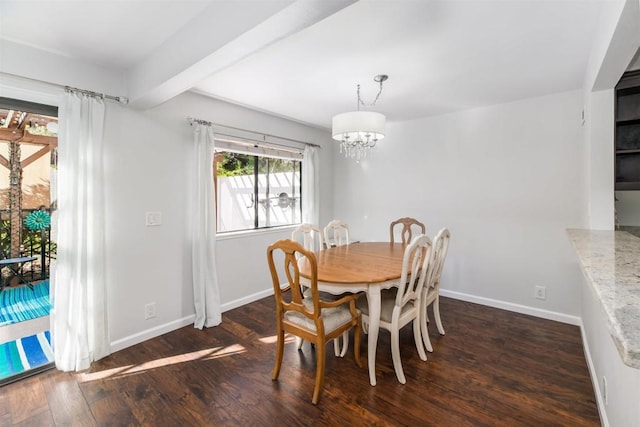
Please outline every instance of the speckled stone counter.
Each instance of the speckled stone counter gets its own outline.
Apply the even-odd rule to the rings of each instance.
[[[623,231],[604,231],[571,229],[567,231],[583,268],[608,317],[609,329],[623,361],[628,366],[640,369],[640,238]]]

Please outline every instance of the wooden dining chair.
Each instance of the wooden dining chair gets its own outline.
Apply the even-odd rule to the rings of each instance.
[[[391,348],[394,367],[397,379],[401,383],[405,385],[406,381],[401,362],[399,340],[401,328],[412,322],[415,345],[421,360],[427,360],[420,332],[421,308],[420,300],[424,283],[428,274],[428,268],[432,258],[432,246],[431,241],[427,235],[418,235],[405,249],[403,260],[401,277],[398,283],[396,292],[382,292],[381,299],[380,327],[391,332]],[[367,299],[363,296],[357,302],[357,307],[361,310],[364,329],[367,333],[369,321],[369,312]]]
[[[433,306],[434,317],[438,331],[441,335],[445,335],[445,331],[443,327],[440,315],[439,298],[440,281],[443,269],[444,262],[447,254],[450,238],[450,231],[446,228],[442,228],[433,240],[433,260],[430,267],[430,271],[422,290],[421,303],[421,333],[425,347],[429,352],[433,351],[428,332],[428,323],[429,319],[427,310],[430,304]]]
[[[395,229],[397,225],[402,225],[402,229],[400,233],[402,243],[406,244],[412,241],[413,233],[412,228],[418,230],[419,228],[419,234],[426,234],[426,228],[424,224],[413,218],[409,217],[404,217],[391,222],[390,227],[390,242],[394,243]]]
[[[320,228],[308,223],[301,224],[292,231],[291,240],[301,243],[305,250],[312,252],[316,252],[324,249],[324,244],[322,234]],[[349,339],[349,331],[344,331],[346,332],[342,335],[342,339],[338,338],[334,340],[334,352],[336,356],[344,357],[348,349]],[[329,299],[334,300],[338,298],[330,294],[322,293],[321,296],[324,299]],[[306,288],[303,293],[303,297],[310,298],[311,294],[310,288]],[[302,338],[298,337],[298,349],[301,349],[304,342]]]
[[[332,220],[325,226],[324,230],[324,236],[326,247],[347,245],[350,244],[349,229],[347,224],[339,220]]]
[[[316,374],[312,402],[317,405],[324,382],[325,358],[326,343],[339,337],[346,331],[354,329],[354,349],[356,365],[361,367],[360,346],[362,319],[355,305],[356,295],[347,295],[333,301],[325,301],[320,299],[317,282],[317,262],[314,254],[306,250],[298,243],[288,239],[279,241],[269,246],[267,250],[268,263],[272,278],[276,305],[277,350],[272,376],[273,381],[278,380],[283,358],[285,333],[293,334],[315,344],[316,354]],[[311,275],[310,280],[311,298],[303,298],[300,282],[299,259],[298,255],[309,263]],[[282,286],[278,271],[283,271],[286,285]],[[280,262],[276,268],[274,252]]]
[[[318,226],[306,223],[301,224],[292,231],[291,239],[302,244],[305,249],[312,252],[316,252],[324,249],[324,244],[322,232]]]

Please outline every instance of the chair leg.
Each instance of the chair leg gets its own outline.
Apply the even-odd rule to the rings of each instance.
[[[317,357],[316,376],[315,383],[312,401],[313,404],[317,404],[323,387],[324,378],[325,360],[325,355],[326,343],[321,341],[317,343],[316,348],[316,359]]]
[[[435,301],[433,302],[434,316],[438,330],[441,335],[445,335],[445,332],[442,323],[440,315],[439,302],[439,295],[437,295]]]
[[[406,380],[403,372],[400,354],[399,341],[399,330],[396,328],[391,331],[391,342],[392,358],[395,371],[398,380],[401,384],[405,384]]]
[[[362,363],[360,355],[360,349],[362,330],[362,323],[360,318],[358,321],[354,329],[354,354],[356,363],[358,367],[362,367]]]
[[[334,339],[334,352],[336,357],[344,357],[347,352],[349,344],[349,332],[345,331],[341,337]]]
[[[272,380],[277,380],[279,375],[283,358],[284,344],[284,330],[280,329],[278,332],[277,341],[277,345],[275,363],[272,373]]]
[[[426,361],[427,357],[423,345],[423,339],[421,335],[421,325],[420,318],[416,317],[413,322],[413,328],[414,338],[415,344],[421,360]]]
[[[423,342],[425,347],[428,352],[433,352],[433,348],[432,345],[430,341],[428,329],[426,323],[421,324],[425,328],[421,328],[421,333]]]
[[[428,352],[433,352],[433,348],[430,341],[429,337],[428,324],[427,325],[428,320],[427,309],[428,307],[425,302],[426,298],[423,297],[421,302],[420,317],[420,330],[423,342]]]

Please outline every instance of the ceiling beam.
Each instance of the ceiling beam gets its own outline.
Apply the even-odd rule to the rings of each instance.
[[[266,2],[254,2],[250,9],[242,2],[214,2],[202,13],[146,59],[130,70],[127,76],[130,105],[140,109],[152,108],[190,89],[217,72],[234,64],[268,46],[300,31],[353,4],[357,0],[281,0]]]
[[[638,0],[625,0],[624,2],[608,3],[603,8],[603,13],[589,60],[585,80],[584,89],[588,92],[610,89],[614,88],[640,46],[640,27],[638,23],[640,19],[640,9]]]

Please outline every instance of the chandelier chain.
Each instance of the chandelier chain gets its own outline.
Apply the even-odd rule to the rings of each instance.
[[[379,82],[379,90],[374,100],[371,104],[366,104],[362,99],[360,93],[360,84],[357,85],[358,109],[359,111],[360,105],[361,105],[365,107],[370,107],[375,106],[382,92],[383,86],[383,80],[382,78]]]

